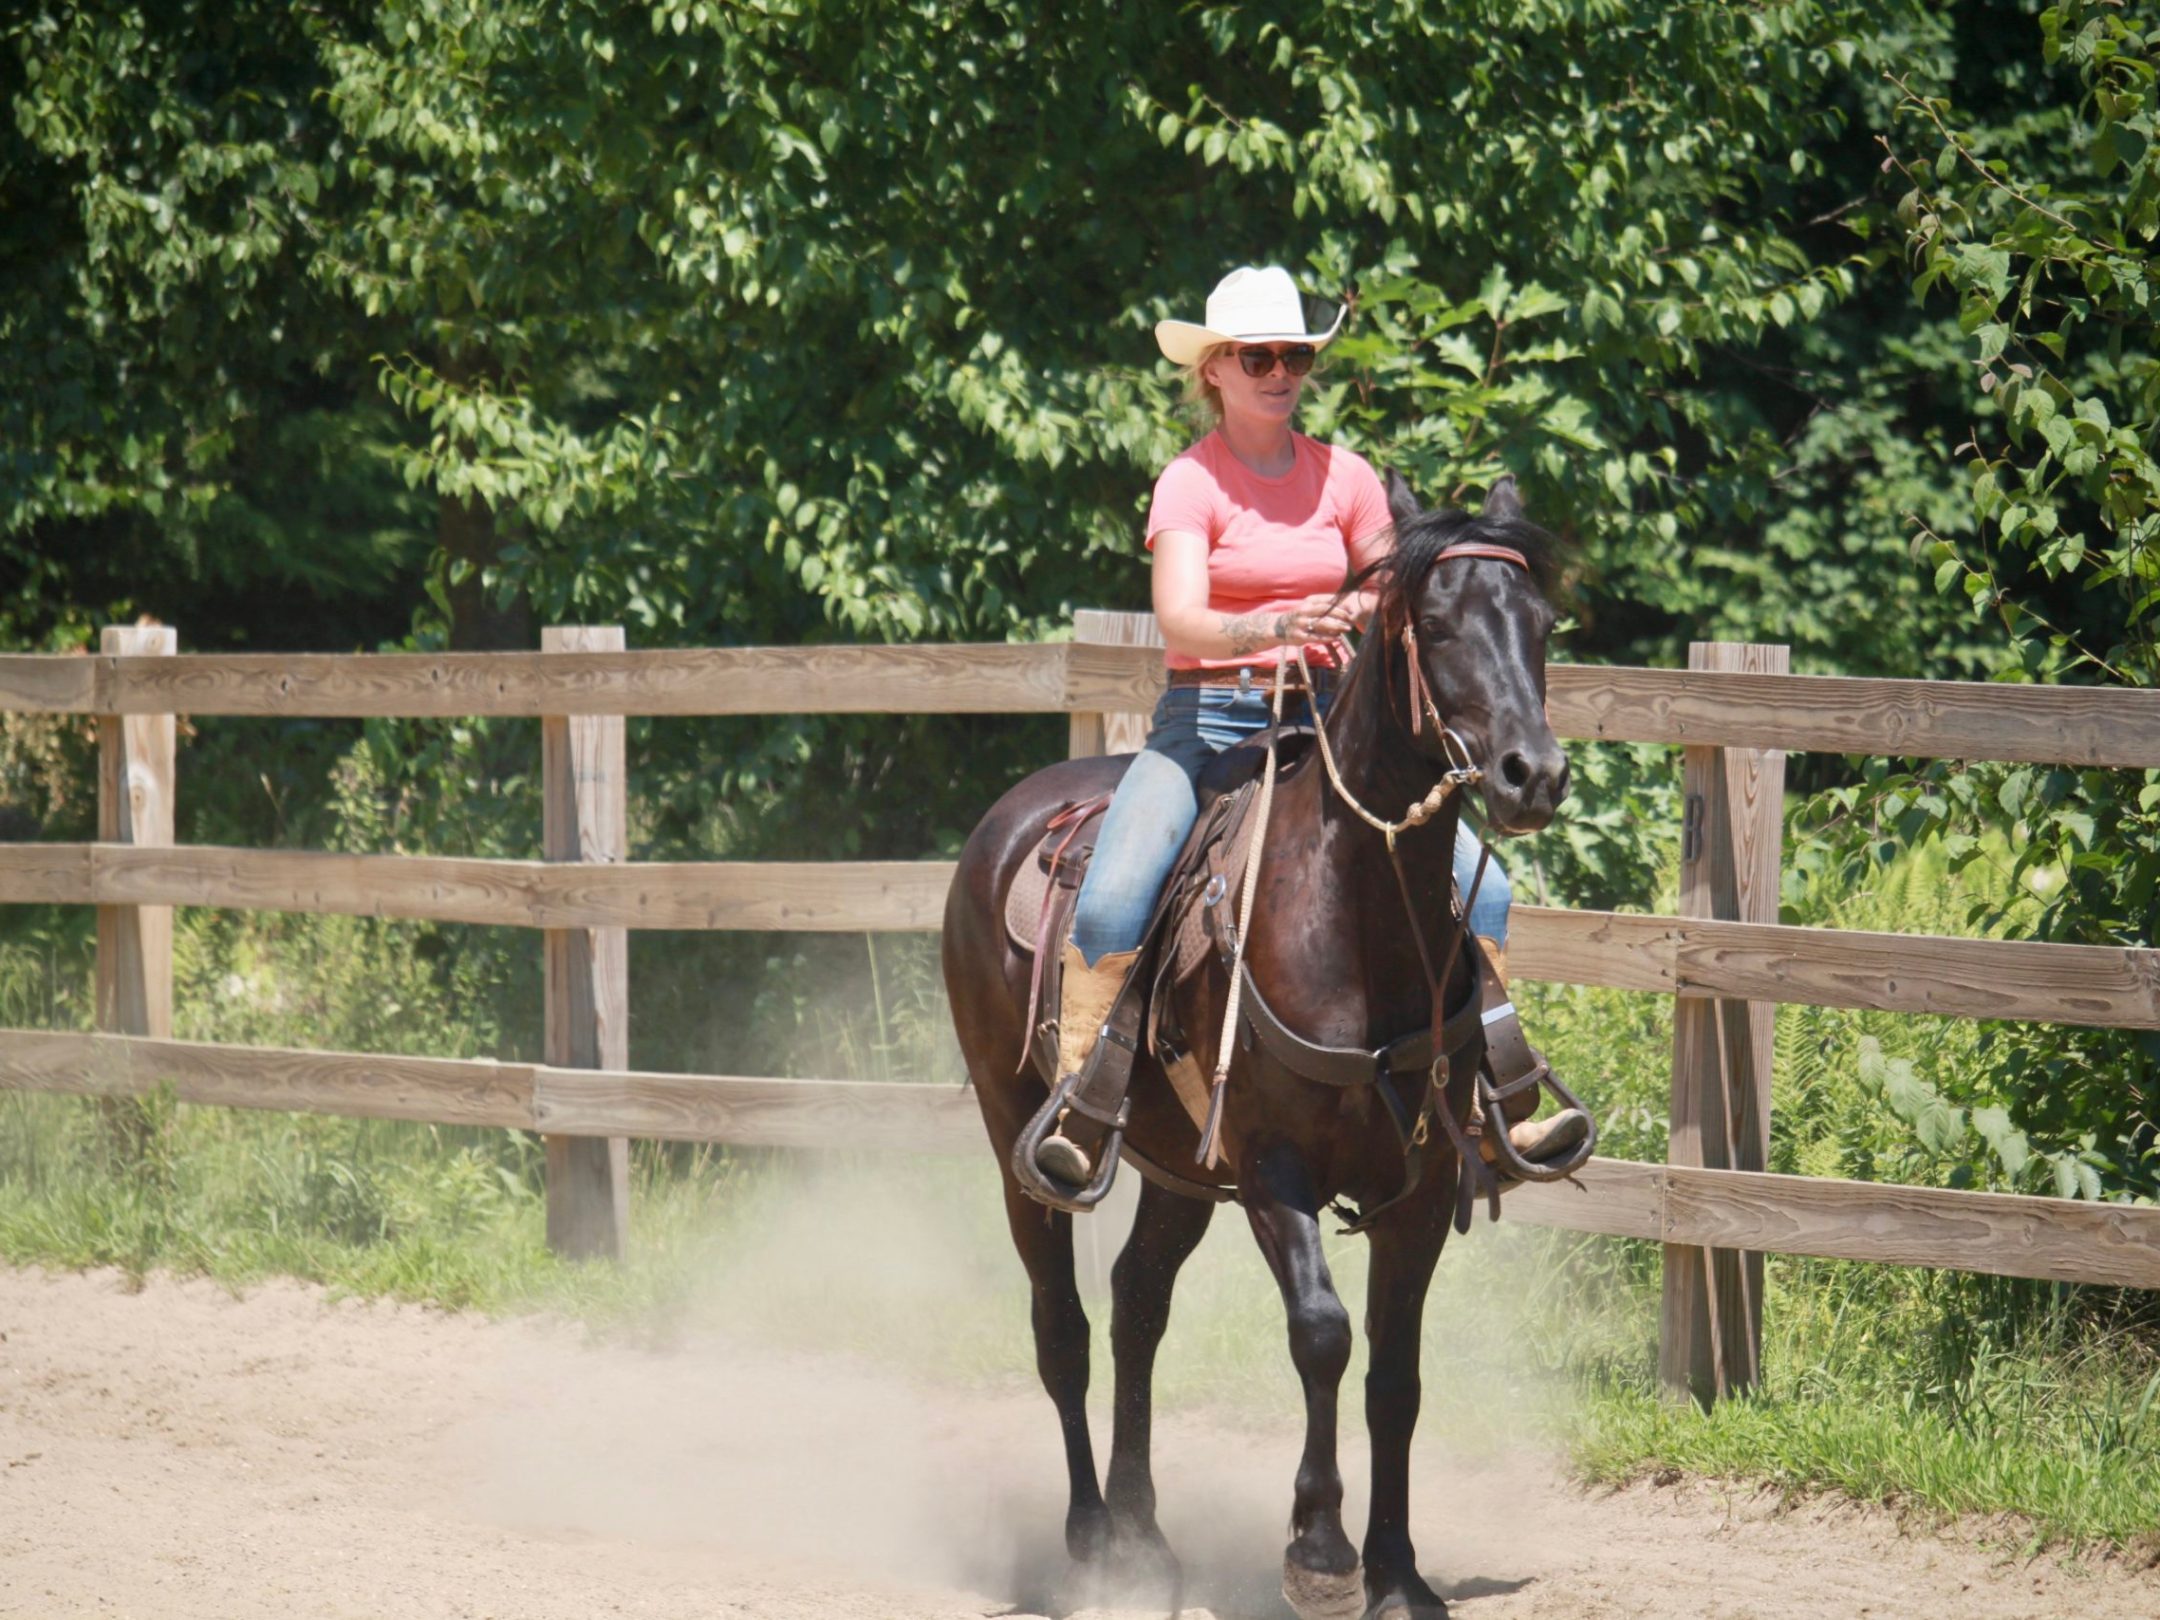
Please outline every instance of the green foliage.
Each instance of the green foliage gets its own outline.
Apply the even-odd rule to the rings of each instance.
[[[1882,862],[1907,863],[1917,850],[1943,871],[1970,879],[1938,931],[2101,945],[2149,944],[2153,875],[2160,862],[2160,827],[2134,796],[2151,793],[2140,773],[2081,772],[2062,767],[1936,763],[1916,772],[1895,772],[1880,760],[1867,762],[1860,783],[1827,792],[1800,812],[1799,881],[1831,885],[1866,884]],[[2160,1091],[2160,1042],[2136,1030],[1988,1023],[1977,1026],[1972,1081],[2038,1145],[2024,1189],[2143,1202],[2160,1193],[2160,1149],[2153,1124]]]
[[[403,0],[388,7],[112,3],[31,15],[4,35],[24,71],[0,178],[26,252],[0,262],[0,356],[23,383],[0,408],[8,475],[0,544],[21,582],[0,610],[21,640],[76,636],[97,616],[148,607],[202,645],[528,644],[534,622],[620,622],[657,644],[1033,636],[1054,632],[1076,604],[1138,605],[1144,585],[1135,521],[1150,477],[1186,437],[1146,334],[1239,260],[1292,262],[1320,294],[1356,293],[1360,310],[1312,393],[1306,424],[1407,469],[1430,496],[1459,497],[1514,469],[1536,513],[1583,545],[1578,657],[1671,662],[1692,636],[1789,641],[1802,668],[1969,669],[1973,636],[1925,592],[1901,545],[1907,508],[1952,531],[1928,377],[1953,368],[1879,247],[1870,132],[1887,113],[1883,66],[1963,83],[1958,41],[1931,8],[1811,0],[1764,10],[1718,4],[1138,9],[1065,30],[1006,0],[865,7]],[[781,796],[842,805],[907,762],[930,766],[866,854],[950,849],[975,808],[1031,758],[1024,735],[827,718],[737,729],[717,755],[648,731],[640,789],[669,806],[663,839],[732,814],[738,838],[860,839],[849,815],[769,816]],[[1641,864],[1591,831],[1554,863],[1616,890]],[[452,774],[486,776],[498,763],[474,732]],[[442,759],[408,762],[425,791]]]
[[[2160,355],[2151,343],[2160,169],[2151,142],[2160,94],[2160,33],[2143,33],[2123,7],[2068,0],[2044,10],[2007,75],[2035,91],[2021,108],[1983,121],[1960,97],[1899,78],[1901,131],[1933,151],[1926,161],[1891,144],[1886,164],[1911,186],[1898,204],[1918,292],[1954,295],[1974,381],[1968,400],[1969,514],[1954,533],[1917,519],[1938,590],[2005,634],[1992,674],[2003,681],[2075,679],[2149,688],[2160,675],[2153,634],[2160,602],[2160,468],[2151,449],[2160,426]],[[1917,840],[1939,840],[1954,868],[2006,860],[2008,881],[1975,905],[1970,921],[2043,939],[2099,945],[2149,945],[2160,869],[2160,773],[1945,763],[1903,774],[1871,761],[1861,784],[1831,793],[1813,809],[1824,838],[1815,858],[1851,873]],[[1973,1114],[1973,1126],[2013,1145],[2030,1137],[2056,1144],[2038,1157],[2065,1196],[2151,1198],[2160,1188],[2160,1046],[2148,1033],[2001,1026],[1986,1031],[1983,1062],[2009,1116]],[[1955,1115],[1902,1092],[1935,1135],[1948,1135]]]
[[[186,621],[200,644],[250,625],[258,645],[330,645],[398,632],[395,597],[430,545],[415,504],[384,476],[379,450],[396,425],[354,385],[354,337],[312,289],[311,258],[335,178],[311,39],[323,14],[312,7],[118,4],[19,12],[0,32],[19,70],[0,156],[0,188],[12,227],[0,270],[0,355],[17,384],[0,403],[0,624],[18,645],[78,642],[93,617],[128,620],[140,607]]]
[[[1606,910],[1640,910],[1654,907],[1654,896],[1674,886],[1662,869],[1671,858],[1679,816],[1677,759],[1661,746],[1591,742],[1570,745],[1570,797],[1564,812],[1543,832],[1499,848],[1522,902]]]
[[[2160,358],[2151,350],[2160,156],[2150,149],[2160,97],[2160,43],[2139,32],[2119,6],[2068,0],[2040,14],[2040,51],[2049,67],[2074,73],[2076,95],[2059,95],[2012,129],[1965,128],[1952,101],[1903,85],[1906,126],[1939,145],[1931,169],[1889,159],[1914,186],[1899,203],[1921,295],[1939,286],[1955,295],[1985,409],[1968,443],[1972,504],[1991,546],[1963,549],[1930,535],[1939,588],[1957,588],[1982,614],[1999,614],[2033,674],[2083,668],[2103,678],[2142,685],[2154,683],[2152,612],[2160,603],[2160,470],[2150,446],[2160,407]],[[2079,636],[2050,623],[2048,604],[2064,583],[2107,593],[2108,616]]]

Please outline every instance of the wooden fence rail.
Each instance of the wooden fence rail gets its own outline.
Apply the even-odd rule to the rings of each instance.
[[[107,630],[98,657],[0,656],[0,709],[101,717],[99,841],[0,846],[0,901],[89,904],[99,912],[98,1033],[0,1030],[0,1086],[127,1098],[164,1085],[189,1102],[528,1129],[549,1140],[550,1239],[569,1253],[619,1254],[626,1220],[624,1141],[632,1136],[785,1147],[875,1138],[927,1151],[980,1151],[974,1102],[958,1088],[641,1073],[628,1067],[625,940],[628,929],[935,930],[952,872],[950,862],[628,862],[621,717],[827,712],[1068,713],[1075,754],[1136,747],[1160,683],[1159,646],[1147,615],[1088,614],[1069,645],[624,651],[619,629],[550,629],[538,654],[178,655],[170,629]],[[1561,736],[1681,745],[1688,766],[1681,917],[1516,908],[1509,953],[1518,976],[1676,995],[1672,1164],[1594,1161],[1574,1183],[1511,1192],[1514,1219],[1665,1244],[1668,1282],[1662,1363],[1669,1386],[1706,1400],[1749,1382],[1759,1353],[1760,1255],[1772,1251],[2143,1287],[2160,1287],[2160,1210],[1765,1174],[1771,1005],[1784,1002],[2077,1025],[2160,1028],[2160,951],[1791,928],[1774,922],[1782,750],[2146,768],[2160,766],[2160,693],[1796,676],[1782,673],[1781,650],[1701,647],[1689,671],[1553,666],[1549,710]],[[546,1063],[522,1064],[224,1046],[171,1040],[171,907],[187,905],[336,913],[542,929],[548,940]],[[174,717],[181,714],[290,717],[529,717],[543,722],[545,861],[173,847]]]
[[[90,843],[0,845],[0,900],[112,907],[191,906],[386,917],[493,926],[704,931],[935,932],[954,866],[944,861],[583,863]],[[1510,963],[1528,979],[1708,997],[2101,1027],[2160,1028],[2160,951],[1816,928],[1676,916],[1522,907],[1512,911]]]
[[[0,1029],[0,1086],[106,1097],[142,1096],[162,1087],[188,1103],[560,1133],[798,1148],[875,1141],[880,1149],[962,1154],[983,1152],[984,1132],[972,1095],[956,1086],[611,1071],[549,1065],[267,1048],[74,1032]],[[1886,1262],[2055,1280],[2160,1288],[2160,1221],[2150,1209],[2022,1195],[1986,1194],[1598,1159],[1573,1182],[1518,1188],[1507,1195],[1507,1217],[1528,1224],[1669,1243]]]
[[[285,717],[539,717],[543,715],[709,716],[799,713],[1115,713],[1147,710],[1161,687],[1160,653],[1147,645],[1066,644],[763,648],[604,652],[304,655],[0,655],[0,711],[124,715],[243,715]],[[2160,692],[1554,664],[1549,670],[1549,707],[1555,730],[1566,738],[1908,757],[1944,757],[2128,768],[2160,768]]]

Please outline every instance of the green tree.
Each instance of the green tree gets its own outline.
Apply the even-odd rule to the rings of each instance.
[[[2136,9],[2092,0],[2063,0],[2041,12],[2024,56],[2005,77],[2029,92],[2020,112],[1986,123],[1961,101],[1900,78],[1902,124],[1885,163],[1910,185],[1899,205],[1919,293],[1953,296],[1967,341],[1969,518],[1952,529],[1917,523],[1941,590],[2002,636],[1994,677],[2150,688],[2160,674],[2154,633],[2160,617],[2160,469],[2152,451],[2160,425],[2160,360],[2152,335],[2160,272],[2151,247],[2160,222],[2160,158],[2154,151],[2160,35]],[[1918,774],[1872,773],[1872,793],[1844,796],[1852,830],[1885,855],[1900,840],[1941,836],[1959,864],[1990,858],[2004,835],[2017,898],[1977,919],[2059,941],[2150,947],[2160,863],[2160,773],[1940,764]],[[1990,1032],[1991,1085],[2009,1096],[2062,1193],[2149,1197],[2160,1190],[2160,1042],[2150,1033],[2003,1027]]]
[[[1697,636],[1788,640],[1801,667],[1912,674],[1971,672],[1988,636],[1926,590],[1905,549],[1908,510],[1954,541],[1968,532],[1942,431],[1961,411],[1952,322],[1912,307],[1875,172],[1895,68],[1924,88],[1959,81],[2007,6],[1569,2],[1129,8],[1076,28],[1018,0],[884,4],[399,0],[378,7],[97,3],[36,12],[7,30],[23,79],[0,175],[18,232],[0,268],[0,350],[29,384],[9,398],[1,549],[18,641],[74,636],[94,616],[145,609],[183,623],[193,645],[529,644],[535,622],[618,619],[651,644],[1056,634],[1074,606],[1145,601],[1137,521],[1152,473],[1186,438],[1147,333],[1239,261],[1289,261],[1319,294],[1360,300],[1307,416],[1447,498],[1517,471],[1537,514],[1580,541],[1588,564],[1570,656],[1670,663]],[[811,852],[945,843],[1050,734],[968,723],[815,721],[729,729],[718,751],[659,729],[640,738],[657,842],[710,840],[716,821]],[[926,753],[951,766],[869,833],[847,805]],[[759,822],[779,778],[833,812]]]

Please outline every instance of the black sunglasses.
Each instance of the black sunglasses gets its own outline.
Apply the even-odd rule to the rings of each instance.
[[[1268,376],[1279,361],[1289,377],[1302,377],[1310,371],[1316,358],[1316,348],[1309,344],[1295,344],[1279,349],[1262,346],[1243,347],[1237,350],[1237,357],[1245,374],[1256,379]]]

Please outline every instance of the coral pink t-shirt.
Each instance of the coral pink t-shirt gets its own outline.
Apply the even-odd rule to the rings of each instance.
[[[1147,545],[1166,529],[1196,533],[1208,540],[1209,609],[1228,614],[1286,611],[1313,594],[1337,591],[1354,563],[1361,567],[1378,559],[1374,543],[1391,523],[1382,484],[1370,464],[1354,452],[1293,433],[1294,463],[1288,472],[1275,478],[1260,477],[1234,455],[1219,432],[1210,432],[1171,462],[1157,480],[1147,523]],[[1207,660],[1169,651],[1165,660],[1170,668],[1254,666],[1271,670],[1291,650],[1273,647],[1258,655]],[[1306,647],[1308,662],[1323,665],[1340,662],[1340,645],[1316,642]]]

